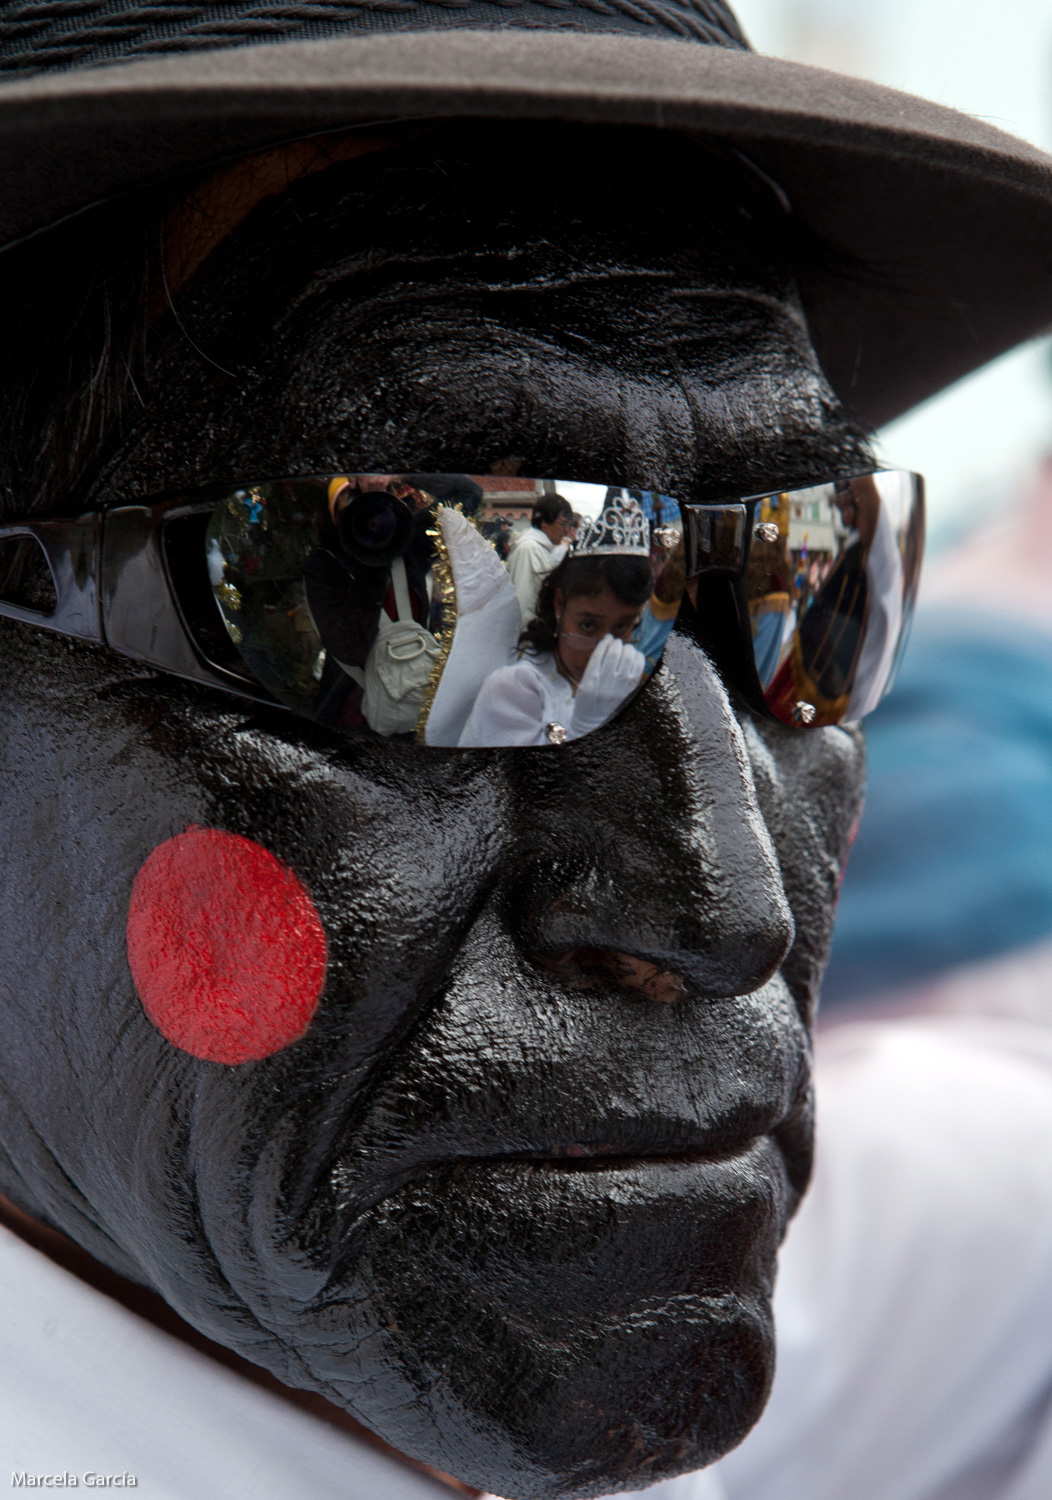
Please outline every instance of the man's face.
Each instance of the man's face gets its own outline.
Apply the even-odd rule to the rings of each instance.
[[[5,623],[0,658],[0,966],[6,1065],[0,1093],[0,1188],[115,1266],[152,1283],[190,1322],[296,1385],[314,1386],[405,1451],[503,1496],[601,1495],[707,1464],[739,1440],[760,1412],[773,1368],[769,1297],[777,1242],[809,1173],[811,1126],[807,1030],[863,772],[858,735],[834,728],[800,733],[750,716],[687,636],[671,637],[663,671],[614,724],[560,750],[444,752],[355,740],[163,676],[109,653]],[[157,331],[148,385],[95,491],[99,502],[222,480],[323,472],[481,472],[500,466],[704,498],[865,467],[863,446],[823,383],[770,233],[743,213],[717,171],[687,145],[606,134],[508,131],[482,148],[457,136],[331,168],[259,206],[204,264]],[[308,1034],[265,1060],[231,1067],[201,1061],[169,1044],[147,1019],[129,977],[124,934],[133,879],[153,849],[191,825],[238,833],[278,855],[307,887],[325,929],[329,970]]]
[[[542,523],[541,529],[553,544],[557,545],[571,538],[573,527],[572,516],[559,515],[554,522]]]

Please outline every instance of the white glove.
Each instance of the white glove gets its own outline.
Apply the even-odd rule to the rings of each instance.
[[[592,653],[577,690],[571,724],[567,727],[572,738],[578,738],[598,728],[609,720],[644,679],[646,664],[644,656],[634,647],[609,633],[601,640]]]

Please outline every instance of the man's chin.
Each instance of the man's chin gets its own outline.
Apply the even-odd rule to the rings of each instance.
[[[305,1362],[330,1396],[335,1391],[355,1416],[403,1452],[481,1489],[516,1500],[595,1496],[637,1488],[714,1462],[742,1439],[762,1411],[773,1371],[774,1347],[770,1300],[773,1269],[789,1197],[781,1154],[767,1137],[717,1160],[690,1156],[589,1162],[471,1161],[434,1167],[363,1215],[353,1230],[353,1269],[313,1313]]]

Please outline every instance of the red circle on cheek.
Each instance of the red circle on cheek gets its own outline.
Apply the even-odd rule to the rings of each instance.
[[[229,1064],[263,1059],[302,1037],[314,1013],[325,981],[327,956],[324,930],[314,904],[296,875],[270,852],[248,839],[222,831],[192,827],[154,848],[134,880],[127,925],[127,949],[132,978],[147,1015],[173,1045],[201,1059]]]

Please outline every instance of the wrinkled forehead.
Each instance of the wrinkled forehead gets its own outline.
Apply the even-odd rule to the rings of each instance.
[[[786,433],[805,428],[807,447],[830,448],[830,402],[795,293],[793,248],[781,208],[770,188],[721,150],[672,132],[615,127],[458,121],[297,142],[229,165],[168,203],[165,231],[167,285],[153,325],[148,433],[125,433],[125,453],[108,471],[120,491],[147,493],[217,481],[392,465],[447,472],[492,470],[514,461],[519,471],[660,487],[675,493],[750,488],[829,469],[828,457],[798,456]],[[699,447],[714,470],[697,477]]]
[[[165,216],[163,236],[168,289],[173,295],[186,285],[211,253],[264,203],[279,215],[284,199],[295,203],[293,218],[320,229],[327,215],[341,212],[382,238],[382,220],[398,220],[401,230],[426,229],[428,219],[459,220],[469,239],[482,246],[514,223],[520,240],[525,227],[563,227],[578,217],[605,224],[611,253],[623,242],[631,224],[645,229],[652,258],[684,240],[711,262],[717,249],[734,245],[725,267],[733,276],[784,259],[787,220],[777,191],[743,158],[712,142],[702,142],[672,131],[546,123],[446,121],[354,129],[281,144],[215,168],[199,180],[177,190]]]
[[[264,200],[278,195],[294,184],[335,164],[369,156],[426,134],[426,125],[377,129],[355,129],[283,143],[216,166],[175,196],[175,201],[164,215],[163,246],[167,288],[171,295],[178,294],[212,251]]]

